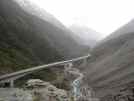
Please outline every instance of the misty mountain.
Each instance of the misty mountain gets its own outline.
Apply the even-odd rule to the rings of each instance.
[[[87,75],[87,81],[91,87],[92,86],[97,92],[97,95],[102,97],[103,96],[110,94],[116,94],[118,90],[119,91],[120,91],[122,86],[126,85],[133,82],[134,74],[134,58],[134,31],[133,29],[134,25],[134,21],[132,21],[120,28],[105,39],[98,45],[94,48],[92,50],[91,55],[92,53],[92,57],[89,61],[88,68],[85,69],[85,71]]]
[[[51,15],[44,11],[43,16],[45,18],[41,18],[41,16],[36,15],[36,13],[33,14],[31,4],[27,4],[27,7],[25,8],[13,0],[0,0],[0,55],[1,53],[0,62],[0,73],[2,74],[15,71],[21,69],[39,65],[57,61],[69,58],[71,58],[79,56],[85,54],[85,47],[82,46],[77,43],[71,36],[72,32],[71,32],[56,20],[53,16],[49,18]],[[62,28],[58,27],[62,25]],[[55,22],[53,24],[52,21],[53,21]],[[54,20],[50,21],[50,19]],[[30,9],[25,9],[28,8]],[[57,26],[56,24],[57,21]]]
[[[114,32],[109,36],[105,39],[107,40],[115,37],[117,37],[123,34],[129,33],[133,33],[134,31],[134,19],[130,21],[125,25],[124,25]]]
[[[85,26],[78,25],[72,24],[74,25],[70,26],[71,31],[75,33],[75,35],[73,36],[76,41],[82,44],[87,45],[92,47],[96,45],[96,44],[100,39],[101,38],[99,33],[94,30],[89,28]]]
[[[61,28],[65,29],[63,30],[68,29],[59,21],[51,14],[46,11],[35,4],[31,2],[28,0],[16,0],[17,3],[18,1],[18,3],[23,9],[24,10],[27,12],[28,12],[33,15],[38,17],[46,21],[50,22],[61,29]]]

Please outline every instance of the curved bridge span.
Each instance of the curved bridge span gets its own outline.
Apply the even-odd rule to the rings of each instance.
[[[87,63],[87,59],[92,55],[88,54],[88,55],[76,58],[69,60],[57,62],[52,63],[43,65],[30,68],[21,70],[19,71],[8,74],[7,74],[0,76],[0,84],[5,83],[10,83],[10,87],[14,87],[14,81],[29,74],[31,74],[38,71],[48,68],[51,68],[55,66],[59,66],[63,65],[63,67],[70,63],[72,63],[72,64],[78,61],[81,61],[82,60],[85,66]]]

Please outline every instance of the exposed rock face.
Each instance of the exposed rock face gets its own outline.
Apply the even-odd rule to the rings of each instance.
[[[27,91],[21,90],[23,89],[13,88],[0,88],[0,101],[33,101],[33,97],[31,93]]]
[[[32,94],[34,97],[34,99],[38,99],[40,101],[70,101],[69,98],[68,93],[67,95],[67,91],[60,89],[59,89],[52,85],[48,82],[43,81],[39,79],[32,79],[27,82],[28,87],[32,87],[34,89],[31,90]]]
[[[37,79],[32,79],[28,80],[26,84],[27,84],[27,87],[32,87],[41,86],[45,86],[43,87],[50,85],[50,83],[42,81],[43,80]]]
[[[60,89],[57,88],[48,82],[43,81],[39,79],[32,79],[30,80],[26,83],[27,85],[25,90],[16,88],[1,88],[0,91],[0,101],[71,101],[67,92],[67,91]]]

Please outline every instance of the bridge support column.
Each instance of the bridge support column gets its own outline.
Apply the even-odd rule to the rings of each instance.
[[[84,59],[84,64],[87,65],[87,59]]]
[[[11,80],[10,83],[10,87],[13,88],[14,86],[14,80]]]
[[[68,72],[71,68],[72,70],[73,65],[74,64],[70,62],[70,63],[65,64],[64,67],[64,72],[65,76],[68,76]]]
[[[83,67],[87,65],[87,59],[83,59],[82,67],[83,65]]]

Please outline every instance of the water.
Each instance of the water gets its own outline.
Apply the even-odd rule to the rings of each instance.
[[[75,75],[78,75],[78,78],[75,79],[72,84],[73,88],[74,97],[76,100],[80,98],[82,95],[82,94],[81,90],[80,90],[83,77],[84,77],[82,73],[78,72],[76,72]]]
[[[78,69],[75,68],[74,69],[72,63],[69,63],[69,64],[65,65],[65,72],[67,73],[67,72],[74,75],[74,76],[76,76],[76,79],[72,83],[71,85],[73,89],[72,89],[72,92],[74,97],[74,100],[76,101],[79,99],[83,96],[83,90],[81,90],[82,87],[81,87],[83,82],[83,78],[84,78],[84,76],[83,73],[81,73]],[[84,91],[84,94],[85,92],[90,93],[88,91]],[[85,90],[88,90],[88,89],[84,88]],[[84,95],[85,95],[85,94]]]

